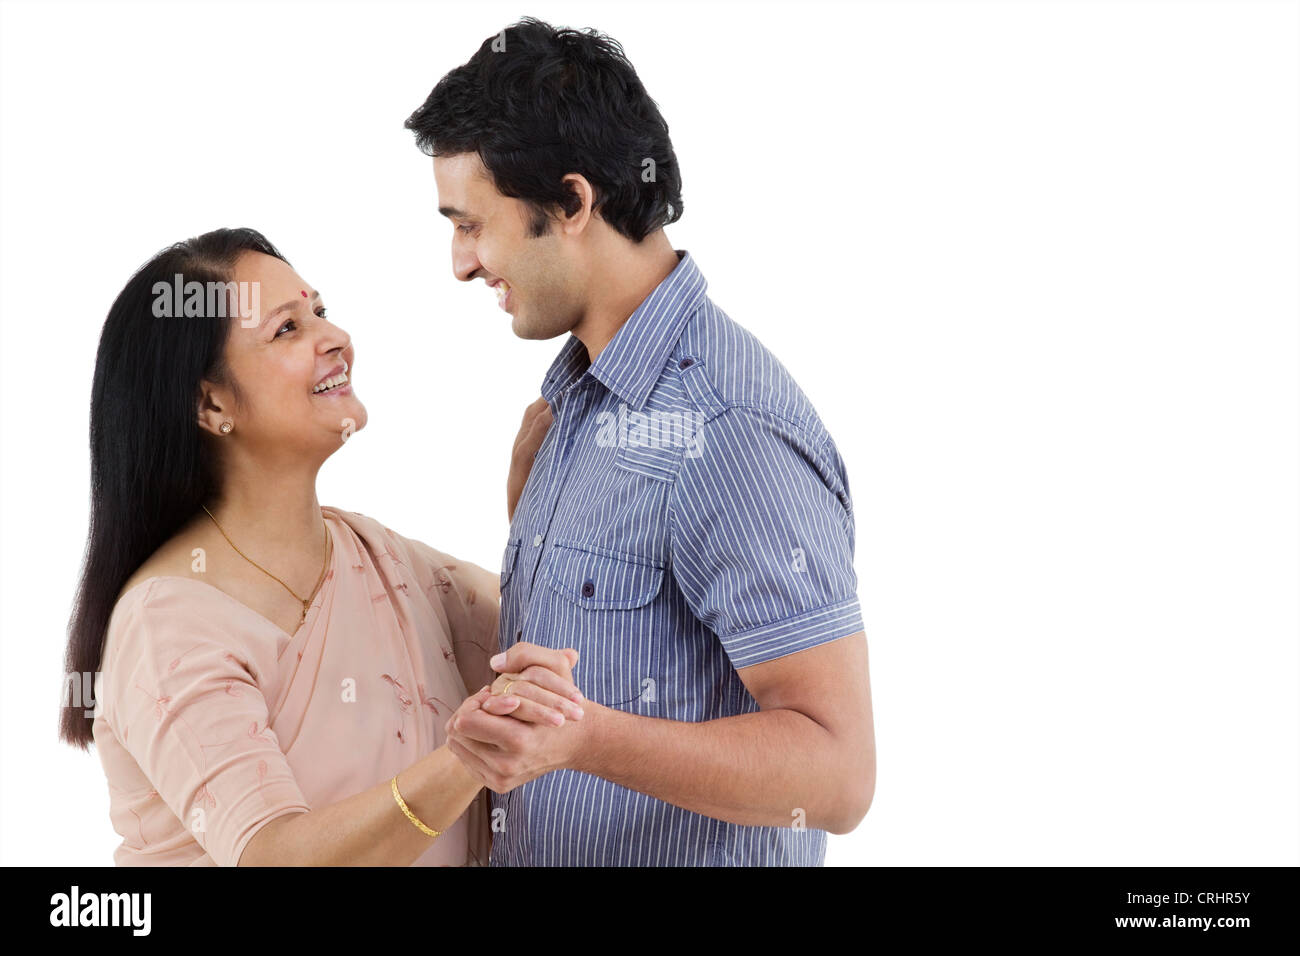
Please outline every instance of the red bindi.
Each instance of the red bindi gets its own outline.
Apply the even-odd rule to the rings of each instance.
[[[300,290],[301,294],[304,298],[308,297],[308,296],[305,290]]]

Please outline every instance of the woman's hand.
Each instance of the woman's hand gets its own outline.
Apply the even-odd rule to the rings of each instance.
[[[562,726],[566,720],[581,720],[584,713],[580,705],[584,698],[572,679],[572,670],[578,662],[578,652],[571,648],[559,650],[547,648],[527,642],[521,642],[514,646],[527,648],[528,665],[518,672],[503,672],[493,682],[465,701],[448,722],[448,730],[454,727],[458,716],[480,708],[495,716],[510,716],[529,723]]]
[[[597,733],[603,708],[582,698],[564,694],[567,672],[576,662],[576,650],[556,650],[521,641],[489,662],[501,675],[463,703],[447,724],[447,746],[471,776],[496,793],[504,793],[529,780],[574,763]],[[579,700],[594,709],[583,717],[555,720],[559,714],[549,704],[565,709],[576,706]],[[542,718],[532,721],[521,713]],[[510,692],[493,694],[494,689]]]
[[[525,676],[528,672],[521,674],[508,673],[500,675],[489,687],[489,695],[482,707],[488,713],[499,716],[509,715],[529,723],[544,723],[562,727],[566,720],[581,720],[584,712],[578,703],[549,689],[545,685],[556,683],[547,680],[537,683]]]
[[[527,407],[518,433],[514,443],[507,482],[507,502],[508,518],[512,520],[515,509],[526,483],[536,454],[552,421],[549,404],[540,397]]]

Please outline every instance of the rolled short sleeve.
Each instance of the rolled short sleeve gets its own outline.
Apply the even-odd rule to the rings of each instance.
[[[105,716],[120,741],[174,815],[218,866],[236,866],[247,842],[267,823],[288,813],[310,811],[273,730],[268,725],[268,707],[255,675],[257,668],[248,651],[217,616],[187,607],[184,599],[153,595],[156,581],[146,586],[150,591],[119,620],[115,617],[109,636],[109,658],[102,674]]]
[[[675,578],[694,615],[717,634],[734,668],[752,666],[864,630],[853,563],[854,531],[852,508],[844,466],[828,434],[752,407],[730,407],[700,428],[697,455],[684,457],[671,496],[671,560]]]

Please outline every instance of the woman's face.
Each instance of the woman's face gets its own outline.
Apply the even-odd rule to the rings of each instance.
[[[231,390],[211,385],[213,395],[223,406],[221,412],[203,409],[205,425],[211,431],[227,419],[234,423],[232,434],[244,449],[271,457],[326,457],[366,423],[367,411],[352,389],[354,351],[347,333],[328,320],[322,298],[286,262],[261,253],[248,252],[237,261],[232,279],[239,283],[259,283],[251,316],[234,316],[226,346],[226,363],[239,389],[238,401]]]

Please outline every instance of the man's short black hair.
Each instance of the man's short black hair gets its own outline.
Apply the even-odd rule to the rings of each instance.
[[[617,41],[594,30],[559,29],[534,18],[525,18],[484,41],[472,58],[443,77],[404,125],[415,133],[418,147],[430,157],[477,153],[501,194],[526,201],[533,209],[532,235],[546,234],[550,214],[557,206],[569,215],[578,210],[578,198],[561,180],[567,173],[581,173],[595,191],[593,206],[611,227],[635,242],[682,216],[680,174],[667,125]]]

